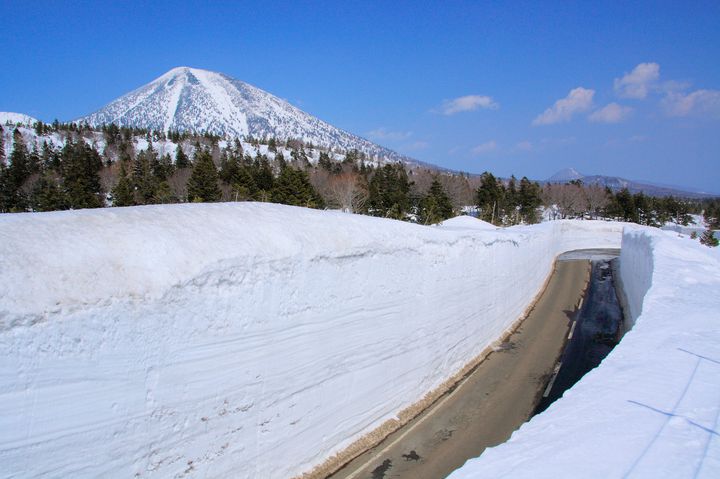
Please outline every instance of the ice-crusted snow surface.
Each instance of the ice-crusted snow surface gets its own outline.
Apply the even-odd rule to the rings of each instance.
[[[582,477],[586,478],[716,478],[720,476],[720,336],[720,253],[674,233],[644,228],[624,232],[620,268],[634,326],[597,369],[592,371],[547,410],[516,431],[508,442],[485,451],[479,458],[471,460],[449,477],[453,479],[468,479],[494,477],[532,478]]]
[[[595,222],[560,222],[507,230],[443,229],[361,216],[258,203],[172,205],[0,216],[0,459],[5,477],[185,477],[286,478],[308,470],[411,404],[452,375],[497,338],[520,316],[548,276],[555,254],[571,249],[620,245],[620,225]]]
[[[98,111],[76,121],[96,126],[113,123],[118,125],[154,129],[162,131],[172,130],[199,132],[205,131],[223,136],[238,137],[250,135],[257,138],[299,139],[316,145],[347,150],[356,149],[365,153],[372,158],[395,161],[407,159],[395,152],[333,126],[293,106],[286,101],[251,85],[223,74],[189,67],[177,67],[149,83],[113,101]]]

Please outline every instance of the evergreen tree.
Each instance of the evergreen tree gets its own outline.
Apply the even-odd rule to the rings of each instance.
[[[191,202],[212,202],[219,201],[221,196],[221,192],[218,186],[218,177],[217,170],[210,154],[207,150],[200,150],[196,155],[194,167],[188,183],[188,197]]]
[[[476,202],[477,206],[480,211],[480,218],[488,222],[495,224],[502,224],[502,214],[504,207],[503,201],[504,199],[504,188],[490,172],[484,172],[480,178],[480,185],[476,193]]]
[[[521,216],[524,222],[530,224],[534,224],[538,222],[537,210],[542,203],[539,184],[535,182],[531,182],[527,177],[522,177],[518,194],[518,198]]]
[[[177,201],[167,180],[159,182],[155,190],[153,201],[154,203],[159,204],[175,203]]]
[[[190,166],[190,162],[188,157],[183,150],[181,145],[179,143],[176,148],[175,163],[175,167],[179,169],[186,168]]]
[[[369,183],[369,189],[368,210],[372,215],[397,219],[405,219],[407,213],[409,212],[411,204],[409,195],[411,184],[408,178],[407,173],[403,165],[399,164],[387,164],[377,170],[373,176]]]
[[[23,185],[30,175],[29,155],[23,137],[19,130],[16,127],[13,133],[13,149],[10,156],[10,164],[4,172],[5,177],[2,182],[2,186],[3,190],[0,194],[3,198],[4,207],[4,211],[25,211],[27,208],[27,199],[22,190]]]
[[[256,157],[251,164],[251,174],[253,183],[257,189],[256,198],[261,201],[269,201],[274,182],[273,172],[266,157]]]
[[[333,163],[329,156],[326,152],[320,152],[318,163],[318,166],[323,169],[329,172],[332,172],[332,165]]]
[[[704,231],[700,239],[700,243],[701,243],[709,247],[717,247],[720,242],[714,235],[714,232],[709,228]]]
[[[119,181],[112,190],[112,198],[113,206],[121,207],[122,206],[131,206],[135,204],[134,191],[133,183],[128,177],[125,164],[121,164],[121,168]]]
[[[226,150],[223,155],[221,161],[220,170],[218,175],[220,179],[224,182],[231,185],[233,181],[239,173],[240,165],[238,161],[234,155],[228,155]]]
[[[305,171],[288,166],[286,166],[281,172],[274,184],[271,194],[271,202],[313,208],[321,208],[325,206],[321,196],[319,195],[310,182],[307,174]]]
[[[710,229],[720,229],[720,201],[716,200],[711,200],[706,206],[703,212],[703,216],[705,221]]]
[[[64,192],[70,207],[74,209],[85,208],[95,208],[103,206],[103,198],[99,172],[103,165],[101,156],[97,151],[89,146],[80,138],[76,143],[69,139],[61,152],[62,174]]]
[[[38,150],[37,143],[35,142],[32,149],[28,155],[28,170],[30,175],[41,172],[41,163],[40,154]]]
[[[636,217],[636,222],[641,225],[654,226],[656,225],[651,201],[641,192],[634,195],[633,196],[634,209]]]
[[[68,209],[70,205],[64,192],[59,183],[59,178],[52,173],[46,172],[40,177],[33,190],[31,198],[32,207],[34,211],[51,211],[64,210]]]
[[[453,216],[453,210],[452,203],[438,180],[434,179],[429,190],[427,195],[423,197],[420,203],[419,214],[419,222],[426,225],[438,223]]]
[[[12,187],[8,170],[5,164],[0,163],[0,213],[6,213],[11,211],[15,202],[15,189]]]
[[[6,163],[5,143],[4,138],[4,130],[1,124],[0,127],[0,165],[5,165]]]
[[[172,161],[171,156],[167,153],[160,157],[155,170],[153,170],[153,174],[159,182],[167,181],[167,180],[174,172],[175,168]]]
[[[52,170],[59,171],[60,167],[60,156],[58,151],[51,145],[46,142],[48,141],[43,141],[40,154],[40,163],[41,169],[46,170]]]
[[[152,204],[154,201],[156,187],[159,182],[153,174],[151,163],[151,157],[146,150],[142,150],[137,156],[133,163],[132,182],[134,193],[134,203],[138,205]]]
[[[634,199],[627,188],[624,188],[613,196],[609,210],[612,216],[619,218],[624,221],[639,223],[639,216]]]

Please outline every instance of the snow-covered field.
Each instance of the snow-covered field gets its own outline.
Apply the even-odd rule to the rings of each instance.
[[[478,459],[471,460],[449,477],[456,479],[498,477],[531,478],[581,477],[614,478],[715,478],[720,477],[720,442],[718,420],[720,407],[720,252],[672,232],[635,228],[622,236],[621,274],[634,326],[598,368],[589,373],[546,411],[521,427],[508,442],[488,450]]]
[[[591,222],[560,222],[498,230],[466,217],[448,221],[443,229],[374,218],[267,204],[239,203],[174,205],[0,216],[0,461],[4,477],[289,477],[306,471],[421,398],[489,345],[522,314],[549,274],[555,254],[575,248],[619,245],[621,225]]]

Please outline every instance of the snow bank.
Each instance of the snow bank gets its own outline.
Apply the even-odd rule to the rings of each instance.
[[[0,456],[5,477],[180,477],[188,474],[202,477],[285,478],[308,470],[413,403],[476,356],[520,316],[544,282],[558,253],[580,247],[619,247],[621,225],[596,222],[564,222],[489,231],[465,228],[446,230],[381,219],[268,204],[172,205],[1,216],[0,221]]]
[[[469,215],[464,215],[448,219],[439,224],[438,227],[449,230],[463,230],[467,229],[484,230],[494,230],[499,228],[492,224]]]
[[[486,451],[480,458],[471,460],[449,477],[453,479],[495,477],[531,478],[582,477],[612,478],[629,477],[720,478],[720,446],[718,420],[720,413],[720,295],[720,253],[678,235],[648,228],[627,230],[623,235],[620,272],[634,326],[600,366],[587,375],[546,411],[521,427],[508,442]]]

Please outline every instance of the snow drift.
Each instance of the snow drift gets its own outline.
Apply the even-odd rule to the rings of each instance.
[[[718,427],[720,384],[720,256],[717,249],[710,249],[677,234],[649,228],[636,228],[623,234],[620,271],[633,327],[598,368],[590,372],[547,410],[524,425],[505,443],[484,452],[479,458],[471,460],[449,477],[455,479],[498,477],[529,478],[585,477],[610,478],[630,477],[707,478],[720,477],[720,446]]]
[[[180,477],[194,474],[201,477],[284,478],[305,472],[419,399],[475,357],[517,320],[543,285],[559,252],[586,247],[619,247],[621,225],[596,222],[560,222],[495,231],[464,221],[451,222],[452,228],[426,227],[388,220],[268,204],[173,205],[1,216],[0,228],[0,460],[6,477]]]

